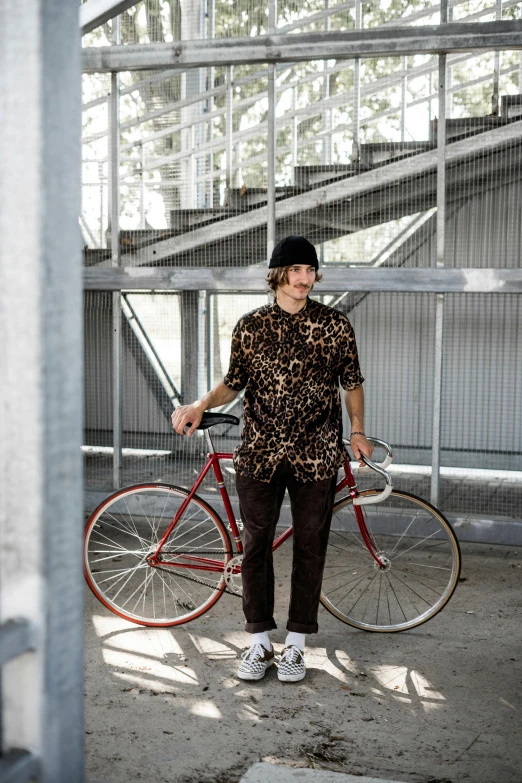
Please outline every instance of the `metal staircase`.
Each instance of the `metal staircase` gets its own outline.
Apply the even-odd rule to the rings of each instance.
[[[276,227],[277,239],[292,233],[301,233],[317,244],[408,215],[431,209],[436,203],[437,124],[435,120],[430,127],[430,140],[423,142],[396,142],[359,145],[359,161],[346,164],[299,166],[295,169],[295,186],[276,187]],[[246,266],[262,262],[266,257],[266,189],[244,187],[226,190],[224,205],[211,208],[171,210],[169,229],[126,231],[120,233],[121,262],[122,266]],[[522,158],[522,104],[518,96],[502,96],[504,115],[448,120],[447,182],[448,206],[490,187],[489,183],[519,179]],[[85,249],[85,265],[106,263],[110,257],[110,250]]]

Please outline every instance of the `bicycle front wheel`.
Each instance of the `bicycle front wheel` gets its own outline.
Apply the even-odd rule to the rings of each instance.
[[[445,517],[429,503],[411,494],[394,490],[383,503],[361,506],[369,532],[372,536],[385,567],[381,569],[366,547],[359,528],[351,498],[341,499],[334,508],[323,581],[321,601],[324,607],[344,623],[363,630],[378,632],[397,632],[415,627],[432,618],[447,604],[457,585],[461,565],[460,548],[454,532]],[[369,490],[361,493],[364,497],[376,493],[380,490]]]
[[[155,627],[175,626],[197,618],[209,609],[221,596],[225,588],[224,569],[231,556],[230,539],[222,521],[213,508],[196,495],[190,501],[163,548],[161,557],[165,565],[150,566],[146,559],[155,552],[160,541],[188,495],[184,489],[163,484],[147,484],[129,487],[116,492],[101,503],[87,522],[84,538],[84,572],[89,586],[97,598],[110,610],[133,623]]]

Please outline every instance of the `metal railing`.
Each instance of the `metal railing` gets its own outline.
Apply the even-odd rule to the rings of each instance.
[[[166,136],[202,125],[210,127],[213,119],[226,116],[230,102],[234,111],[251,106],[267,98],[267,92],[262,92],[233,103],[230,96],[223,107],[214,108],[214,98],[227,95],[235,86],[249,85],[266,76],[268,71],[263,69],[253,74],[210,89],[193,97],[184,98],[121,124],[119,129],[127,130],[176,111],[207,102],[207,111],[201,115],[154,132],[145,137],[121,146],[121,151],[140,149],[139,161],[119,174],[121,183],[137,177],[143,182],[144,173],[186,159],[192,168],[196,158],[225,152],[227,181],[231,181],[238,170],[266,160],[266,154],[242,159],[240,165],[234,162],[234,147],[267,131],[266,121],[233,134],[232,140],[227,134],[168,155],[148,160],[144,154],[144,146]],[[331,109],[354,102],[352,121],[323,129],[315,138],[323,142],[325,150],[331,150],[331,136],[350,130],[358,138],[359,124],[364,125],[398,114],[400,119],[401,137],[405,136],[405,114],[410,109],[426,103],[431,108],[432,102],[437,99],[437,93],[430,90],[429,94],[408,102],[406,98],[407,82],[422,75],[434,75],[438,67],[436,58],[431,62],[404,68],[407,59],[403,57],[401,70],[353,91],[349,91],[326,97],[311,106],[296,108],[294,99],[293,107],[276,120],[277,129],[281,129],[321,114],[331,123]],[[370,121],[359,120],[360,108],[356,103],[386,87],[387,89],[399,83],[402,88],[401,104],[372,115]],[[522,71],[522,55],[520,64],[499,70],[497,61],[492,73],[456,84],[448,84],[446,91],[448,95],[491,80],[497,91],[496,102],[498,107],[498,76]],[[328,18],[345,8],[357,6],[358,0],[325,10],[277,30],[279,34]],[[382,26],[404,26],[437,13],[441,7],[437,5],[414,13],[407,17],[388,23]],[[299,85],[322,79],[326,83],[331,75],[346,69],[346,62],[300,78]],[[155,75],[121,90],[123,95],[172,77],[176,71],[164,71],[162,77]],[[297,152],[311,143],[308,138],[284,147],[279,146],[278,153],[292,153],[292,168],[297,162]],[[225,180],[225,169],[196,174],[195,185],[217,179]],[[498,2],[494,6],[472,13],[458,21],[470,21],[496,13],[498,18]],[[458,54],[447,58],[448,68],[468,59],[469,55]],[[83,144],[88,144],[107,136],[108,130],[84,137]],[[176,180],[167,180],[160,183],[148,183],[147,187],[158,189],[171,187]],[[108,99],[104,96],[84,104],[84,110],[100,105]],[[291,67],[286,64],[276,67],[276,72],[284,75],[291,73]],[[286,89],[297,90],[297,85],[280,83],[278,87],[281,95]],[[506,0],[500,5],[503,9],[520,4],[520,0]],[[107,162],[107,156],[83,161],[102,163]],[[463,4],[464,0],[449,3],[449,10]],[[84,183],[88,186],[99,186],[99,183]]]

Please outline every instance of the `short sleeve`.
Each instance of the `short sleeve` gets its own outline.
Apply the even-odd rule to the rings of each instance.
[[[248,380],[248,376],[245,364],[245,360],[241,337],[241,322],[238,322],[233,330],[232,337],[230,360],[228,371],[224,379],[224,384],[234,391],[241,391],[247,384]]]
[[[349,391],[364,383],[364,378],[361,373],[360,368],[357,348],[354,331],[349,321],[346,321],[345,332],[341,357],[339,376],[341,385],[344,390]]]

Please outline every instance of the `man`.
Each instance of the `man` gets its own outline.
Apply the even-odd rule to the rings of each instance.
[[[244,556],[242,564],[243,604],[247,631],[252,634],[251,645],[244,655],[237,675],[244,680],[260,680],[275,659],[268,631],[275,628],[272,544],[285,490],[289,492],[294,530],[290,604],[286,643],[278,664],[278,679],[293,682],[302,680],[306,673],[304,658],[305,634],[316,632],[319,600],[338,469],[346,457],[342,442],[341,404],[338,385],[340,379],[352,427],[350,441],[355,460],[374,451],[364,434],[364,395],[353,328],[344,314],[307,297],[315,283],[321,280],[315,247],[302,236],[289,236],[276,245],[270,261],[267,280],[276,300],[243,316],[234,328],[229,370],[223,382],[193,404],[178,407],[172,415],[173,428],[181,435],[189,422],[189,437],[200,423],[204,411],[230,402],[245,387],[243,436],[234,456],[237,489],[244,530]]]

